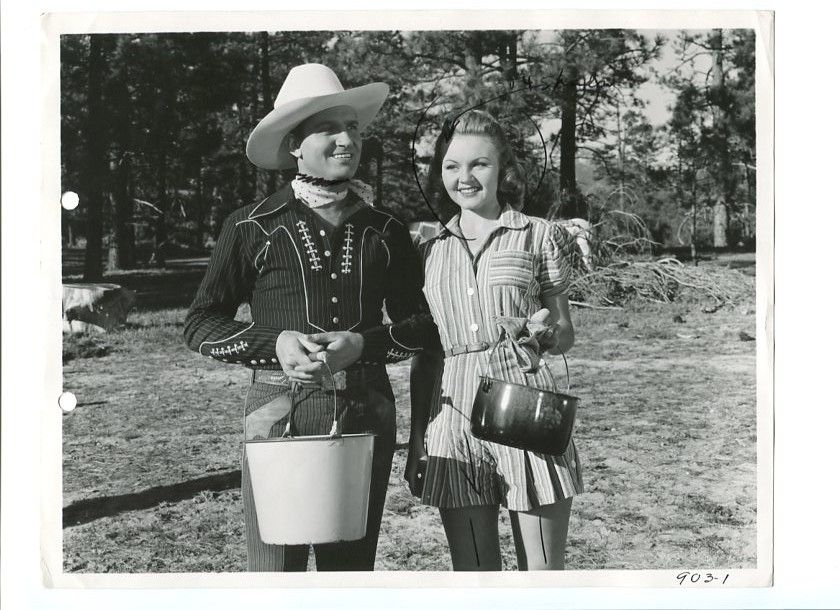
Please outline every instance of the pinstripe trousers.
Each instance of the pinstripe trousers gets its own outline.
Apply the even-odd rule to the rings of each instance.
[[[339,430],[344,433],[374,432],[375,437],[368,511],[367,532],[364,538],[354,541],[313,545],[317,571],[348,571],[373,570],[380,527],[395,446],[395,407],[393,395],[384,365],[350,368],[347,375],[347,389],[338,392],[339,410]],[[244,508],[248,571],[306,571],[311,548],[307,545],[275,545],[263,543],[260,536],[247,460],[243,448],[242,463],[242,492]],[[334,405],[332,391],[319,390],[303,391],[293,419],[293,434],[301,435],[328,434],[333,419]],[[245,416],[290,392],[287,386],[258,382],[253,382],[249,390],[245,408]],[[285,428],[287,417],[283,417],[271,428],[270,437],[279,436]],[[278,464],[277,468],[294,468],[296,464]]]

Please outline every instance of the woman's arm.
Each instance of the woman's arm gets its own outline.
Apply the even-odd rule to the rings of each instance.
[[[437,398],[436,394],[440,392],[440,383],[443,367],[443,353],[436,350],[425,350],[413,357],[411,365],[410,384],[411,415],[408,453],[404,478],[408,482],[411,493],[416,496],[420,496],[422,492],[427,458],[425,447],[425,434],[433,404]]]
[[[548,316],[544,323],[550,326],[551,330],[547,334],[546,338],[541,343],[547,353],[554,355],[565,353],[574,345],[575,338],[573,325],[571,319],[568,298],[566,294],[555,294],[542,297],[542,303],[548,312]]]

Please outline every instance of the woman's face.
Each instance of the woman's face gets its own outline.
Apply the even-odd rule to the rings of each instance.
[[[330,180],[352,179],[359,165],[361,150],[361,138],[356,110],[348,106],[339,106],[322,111],[308,118],[299,128],[298,169],[303,173]]]
[[[443,183],[449,196],[460,208],[480,213],[494,214],[500,206],[497,197],[500,169],[500,162],[498,150],[491,140],[486,136],[456,134],[452,140],[444,156],[441,170]]]

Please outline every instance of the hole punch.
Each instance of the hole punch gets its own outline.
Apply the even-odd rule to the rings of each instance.
[[[66,413],[70,413],[76,408],[77,404],[77,400],[75,396],[72,392],[63,392],[58,399],[58,403],[62,411]]]
[[[79,198],[78,194],[72,191],[67,191],[61,195],[61,206],[66,210],[74,210],[79,204]]]

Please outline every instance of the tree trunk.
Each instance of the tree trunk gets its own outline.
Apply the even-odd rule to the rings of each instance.
[[[136,261],[135,238],[133,222],[133,197],[131,192],[130,181],[131,167],[129,154],[122,152],[114,164],[115,174],[115,187],[113,200],[114,206],[114,235],[115,255],[114,266],[119,269],[132,269],[136,267]]]
[[[575,160],[576,154],[576,125],[578,69],[574,66],[567,66],[565,75],[562,82],[561,95],[560,168],[560,174],[559,178],[561,190],[565,193],[574,193],[576,189]]]
[[[513,89],[516,85],[518,75],[517,68],[517,47],[518,37],[516,32],[511,32],[500,45],[499,52],[500,61],[503,80]]]
[[[482,45],[481,47],[481,32],[472,32],[467,34],[467,39],[464,51],[466,70],[466,84],[465,89],[467,93],[466,103],[471,106],[481,103],[483,85],[481,75]]]
[[[84,269],[84,280],[89,281],[99,281],[102,277],[103,198],[105,179],[108,173],[108,161],[106,157],[106,124],[102,95],[102,87],[105,74],[105,35],[90,35],[87,102],[88,110],[87,120],[85,126],[86,159],[82,173],[84,191],[87,195],[86,224],[86,245]]]
[[[726,203],[723,198],[719,198],[716,203],[713,210],[713,243],[715,248],[724,248],[728,246],[728,220],[729,216]]]
[[[166,189],[166,177],[167,155],[161,152],[159,158],[159,164],[157,173],[158,185],[158,199],[157,204],[161,212],[156,218],[154,224],[154,238],[153,261],[154,265],[159,268],[165,268],[166,264],[166,253],[165,253],[167,238],[166,215],[168,208],[168,201]]]
[[[720,147],[718,153],[716,183],[716,201],[713,211],[713,244],[715,248],[724,248],[728,246],[728,222],[729,216],[727,206],[728,184],[731,171],[731,165],[729,161],[728,146],[726,139],[723,110],[720,106],[720,95],[723,89],[723,37],[722,30],[716,29],[712,35],[710,40],[713,50],[713,57],[711,91],[716,104],[712,104],[713,114],[714,130],[719,139]]]
[[[270,78],[270,49],[268,32],[260,32],[259,37],[259,78],[262,101],[262,110],[264,114],[268,114],[273,108],[273,93]],[[257,182],[258,197],[268,196],[276,190],[277,172],[264,170],[258,170]]]

